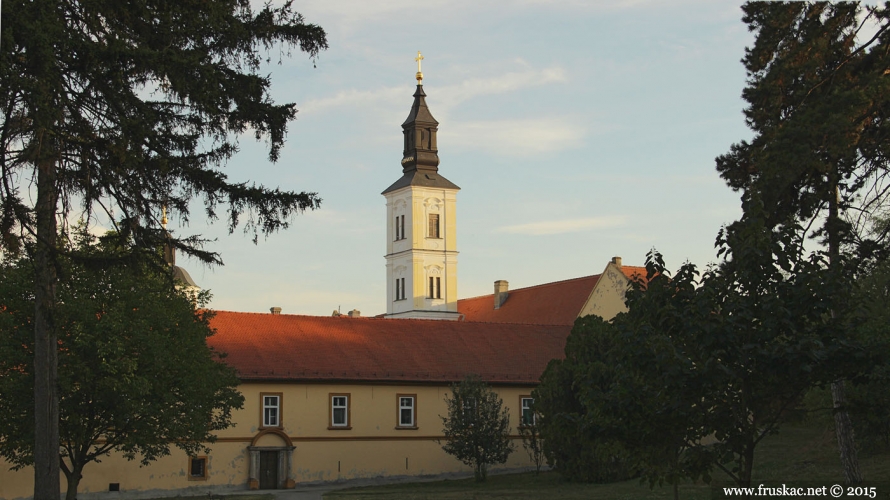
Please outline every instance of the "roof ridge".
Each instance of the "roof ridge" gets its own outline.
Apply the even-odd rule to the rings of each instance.
[[[362,320],[374,320],[408,322],[431,322],[437,324],[480,324],[501,325],[506,324],[539,327],[567,327],[571,325],[555,323],[508,322],[502,321],[476,321],[461,319],[463,320],[446,320],[427,318],[383,318],[372,316],[363,316],[355,318],[347,317],[345,314],[338,317],[330,316],[309,315],[299,314],[282,314],[274,315],[269,313],[249,312],[222,310],[213,310],[214,314],[220,312],[241,315],[253,315],[270,318],[278,316],[285,316],[293,318],[327,319]]]
[[[507,290],[510,293],[538,288],[560,284],[572,281],[576,281],[584,279],[588,279],[601,276],[602,273],[597,274],[561,280],[545,283],[514,289]],[[485,297],[492,296],[493,294],[487,294],[459,299],[457,301],[466,300],[470,300]]]

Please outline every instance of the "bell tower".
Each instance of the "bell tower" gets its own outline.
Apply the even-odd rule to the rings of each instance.
[[[417,86],[409,116],[402,125],[403,139],[402,177],[381,193],[386,197],[387,217],[386,256],[387,290],[387,318],[458,319],[457,301],[456,195],[460,188],[439,174],[438,169],[439,162],[436,136],[439,125],[428,109],[422,83],[421,63],[423,56],[418,52]]]

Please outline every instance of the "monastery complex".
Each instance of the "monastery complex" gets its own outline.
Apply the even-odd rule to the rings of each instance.
[[[508,281],[495,281],[492,294],[459,300],[456,204],[459,187],[440,173],[437,140],[438,125],[427,104],[420,71],[409,115],[403,124],[404,143],[401,176],[382,192],[386,200],[386,218],[380,229],[386,240],[386,314],[363,318],[357,311],[325,317],[282,314],[278,307],[266,314],[219,311],[211,322],[217,333],[208,340],[214,349],[228,354],[225,361],[237,370],[246,404],[234,413],[235,426],[220,432],[208,455],[191,457],[178,450],[146,467],[115,454],[85,467],[79,497],[93,499],[162,496],[235,492],[240,490],[292,488],[297,484],[385,476],[427,475],[471,470],[441,449],[442,416],[447,413],[444,398],[451,384],[475,373],[494,388],[509,410],[516,449],[503,468],[529,467],[531,463],[519,440],[517,426],[531,419],[531,394],[550,359],[560,358],[575,318],[593,313],[607,319],[624,310],[624,295],[631,277],[645,275],[645,268],[623,266],[617,256],[597,274],[510,291]],[[9,465],[0,460],[0,499],[29,499],[33,490],[33,470],[9,471]],[[180,278],[189,283],[188,273],[180,272]]]

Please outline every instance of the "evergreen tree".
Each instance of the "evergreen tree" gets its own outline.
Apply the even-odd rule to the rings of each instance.
[[[220,168],[236,152],[238,136],[246,132],[269,143],[269,160],[276,161],[284,141],[287,124],[296,114],[295,104],[276,105],[269,96],[270,78],[258,73],[267,53],[276,49],[285,58],[293,46],[313,57],[328,46],[322,28],[305,22],[289,3],[253,9],[249,0],[196,1],[118,0],[3,0],[0,39],[0,234],[4,252],[17,252],[28,238],[34,243],[34,336],[35,500],[56,499],[59,492],[57,358],[57,245],[58,224],[78,207],[88,223],[97,209],[116,222],[120,242],[144,249],[155,248],[164,236],[159,225],[160,207],[165,204],[187,221],[192,198],[202,199],[207,219],[215,220],[223,204],[230,232],[242,222],[254,238],[286,227],[292,215],[320,206],[316,193],[283,191],[229,180]],[[202,240],[194,236],[171,240],[175,247],[206,262],[220,263],[219,255],[201,248]],[[139,251],[114,257],[120,260],[147,254]]]
[[[471,375],[451,386],[451,395],[446,395],[445,400],[449,415],[442,417],[445,442],[442,446],[443,450],[474,469],[475,480],[486,481],[488,465],[505,463],[513,448],[509,433],[510,429],[509,414],[502,401],[480,378]]]

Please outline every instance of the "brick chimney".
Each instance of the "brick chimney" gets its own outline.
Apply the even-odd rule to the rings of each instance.
[[[622,259],[620,256],[616,256],[611,259],[611,263],[615,264],[616,266],[621,267],[622,265]]]
[[[280,315],[282,308],[280,307],[271,307],[270,310],[271,314],[274,315]]]
[[[509,295],[508,290],[508,281],[504,280],[498,280],[494,282],[494,309],[499,309],[502,304],[506,301]]]
[[[351,318],[356,318],[361,317],[360,311],[356,309],[354,309],[348,312],[348,316]]]

